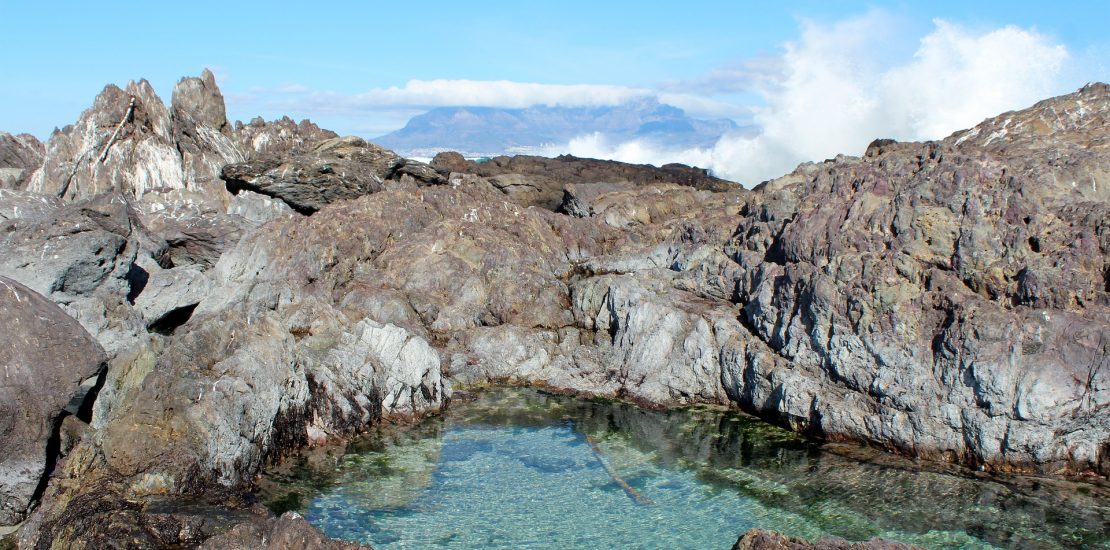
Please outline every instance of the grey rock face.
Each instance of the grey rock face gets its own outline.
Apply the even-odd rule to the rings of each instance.
[[[105,192],[120,192],[139,198],[152,191],[163,189],[184,189],[187,185],[180,155],[174,143],[170,112],[147,81],[130,82],[124,90],[109,84],[97,97],[92,106],[83,113],[76,124],[55,132],[47,142],[44,163],[28,185],[29,190],[58,196],[67,200],[86,198]],[[117,126],[121,128],[113,141],[112,136]],[[134,109],[129,108],[134,97]]]
[[[40,220],[51,216],[57,209],[61,208],[63,203],[54,197],[31,192],[0,189],[0,222],[7,220],[24,219]]]
[[[305,149],[335,135],[307,121],[296,124],[287,119],[268,123],[259,120],[233,126],[227,121],[223,97],[211,72],[206,69],[200,77],[183,78],[174,88],[168,109],[147,81],[131,82],[123,89],[109,84],[74,124],[56,132],[48,141],[35,166],[42,164],[27,185],[28,190],[57,196],[66,200],[78,200],[107,192],[121,193],[136,201],[160,204],[179,201],[182,194],[191,195],[190,201],[225,210],[230,197],[218,175],[225,164],[240,162],[265,153],[284,154]],[[0,146],[0,151],[15,149]]]
[[[85,327],[113,355],[133,344],[134,335],[142,329],[126,301],[131,289],[129,275],[143,238],[141,229],[134,222],[136,215],[130,202],[119,195],[105,195],[65,208],[45,209],[39,217],[9,219],[0,229],[0,274],[16,280],[57,303]]]
[[[297,215],[284,201],[260,194],[245,190],[233,195],[227,209],[228,215],[241,217],[249,223],[256,226],[283,217]]]
[[[210,196],[222,196],[221,182],[218,177],[220,171],[225,164],[245,159],[238,142],[226,118],[224,99],[216,84],[214,75],[205,68],[200,78],[182,78],[173,89],[170,112],[173,140],[179,152],[184,182],[187,188],[198,191]]]
[[[409,180],[423,185],[443,183],[445,179],[436,172],[361,139],[354,136],[327,140],[318,144],[308,153],[290,158],[270,156],[244,163],[227,165],[220,176],[227,182],[228,189],[235,193],[246,190],[278,198],[300,213],[310,214],[335,201],[355,198],[382,190],[387,180]]]
[[[11,525],[21,521],[46,472],[57,452],[48,450],[48,442],[57,432],[66,413],[63,409],[72,401],[81,401],[88,390],[82,383],[97,376],[107,365],[104,351],[80,324],[43,296],[13,280],[0,276],[0,308],[4,313],[5,330],[0,333],[0,367],[4,371],[0,383],[0,439],[4,442],[0,465],[0,525]]]
[[[7,189],[18,190],[25,188],[33,173],[42,165],[45,146],[34,137],[28,134],[13,135],[5,132],[0,132],[0,190]]]

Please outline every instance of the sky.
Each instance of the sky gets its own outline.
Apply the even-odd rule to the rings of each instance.
[[[754,182],[783,173],[802,160],[819,160],[840,153],[859,154],[872,138],[936,139],[998,113],[1076,89],[1088,81],[1110,81],[1110,3],[1097,1],[1054,2],[933,0],[926,2],[803,1],[783,2],[704,1],[666,2],[637,1],[351,2],[31,2],[0,0],[0,51],[6,52],[0,71],[0,130],[46,138],[54,128],[74,122],[105,84],[147,78],[167,102],[177,79],[211,68],[227,100],[229,119],[305,117],[340,133],[373,137],[401,127],[410,117],[437,106],[611,105],[650,96],[704,118],[725,117],[760,128],[760,136],[726,136],[713,148],[675,151],[655,144],[607,141],[604,135],[583,135],[550,151],[642,162],[688,162],[740,181]]]

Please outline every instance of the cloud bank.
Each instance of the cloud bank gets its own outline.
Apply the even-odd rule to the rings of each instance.
[[[727,69],[706,77],[719,89],[754,87],[766,104],[754,110],[753,121],[762,130],[758,136],[725,136],[711,149],[672,150],[658,144],[643,142],[610,143],[600,135],[582,136],[559,148],[576,155],[636,162],[682,162],[710,168],[718,175],[750,185],[788,172],[800,162],[829,158],[839,153],[860,154],[872,139],[883,137],[905,140],[937,139],[1005,111],[1025,107],[1042,98],[1062,92],[1060,77],[1070,56],[1065,47],[1032,30],[1010,26],[977,33],[938,19],[932,31],[920,40],[910,60],[882,60],[889,51],[890,20],[878,13],[827,25],[804,22],[800,39],[786,45],[778,60],[760,60],[761,69],[753,80],[751,70],[734,71],[743,80],[729,85]],[[767,66],[778,66],[778,74],[768,75]]]

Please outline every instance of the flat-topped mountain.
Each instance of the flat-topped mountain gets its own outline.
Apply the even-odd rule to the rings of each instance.
[[[377,143],[405,155],[430,157],[441,151],[457,151],[469,156],[492,156],[533,152],[542,147],[566,143],[576,137],[597,133],[617,142],[639,139],[676,147],[711,147],[723,134],[744,130],[729,119],[698,119],[689,116],[681,109],[652,100],[641,100],[624,105],[601,107],[536,106],[523,109],[513,109],[486,107],[440,107],[412,118],[404,128],[373,139]]]

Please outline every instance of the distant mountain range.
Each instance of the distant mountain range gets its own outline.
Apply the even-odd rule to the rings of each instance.
[[[600,133],[613,141],[645,140],[677,148],[710,147],[725,133],[745,130],[730,119],[703,120],[690,117],[682,109],[652,100],[642,100],[624,105],[607,107],[576,107],[538,106],[522,109],[512,109],[488,107],[442,107],[414,117],[401,129],[372,140],[405,156],[430,156],[445,150],[457,151],[469,156],[532,153],[549,146],[563,144],[579,136]]]

